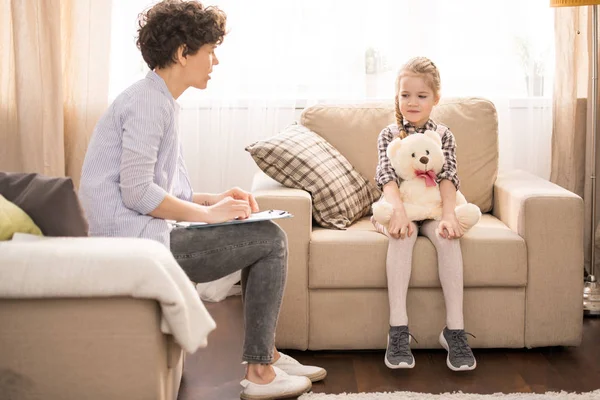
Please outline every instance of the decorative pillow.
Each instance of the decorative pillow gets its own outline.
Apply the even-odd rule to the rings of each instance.
[[[0,194],[23,210],[30,217],[46,236],[68,236],[75,237],[88,236],[88,224],[78,199],[71,178],[49,177],[32,173],[6,173],[0,172]]]
[[[3,241],[12,239],[14,234],[19,233],[28,233],[37,235],[41,235],[41,231],[24,211],[1,195],[0,196],[0,241]]]
[[[370,212],[372,203],[379,198],[381,193],[374,183],[369,182],[353,168],[347,159],[343,156],[329,143],[316,133],[301,125],[294,124],[288,127],[281,133],[271,138],[253,143],[246,148],[260,169],[273,179],[286,186],[305,190],[311,194],[313,202],[313,216],[318,224],[327,228],[344,229]]]

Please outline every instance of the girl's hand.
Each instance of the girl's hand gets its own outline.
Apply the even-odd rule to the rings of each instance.
[[[464,232],[459,223],[455,213],[451,212],[442,216],[442,218],[438,226],[438,234],[442,237],[448,239],[457,239],[463,236]]]
[[[413,226],[411,222],[407,217],[406,212],[402,209],[399,210],[395,208],[390,220],[388,227],[388,232],[391,237],[398,239],[398,238],[403,239],[408,236],[409,238],[413,233]]]
[[[219,195],[219,199],[223,199],[227,197],[230,197],[236,200],[243,200],[247,202],[250,207],[252,212],[259,212],[259,207],[253,195],[237,187],[234,187],[224,192]]]
[[[245,219],[249,217],[252,211],[248,201],[235,199],[231,196],[227,196],[215,204],[207,207],[207,215],[206,222],[211,223],[217,223],[229,221],[235,219]]]

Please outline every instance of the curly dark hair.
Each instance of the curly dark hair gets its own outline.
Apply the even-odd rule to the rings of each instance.
[[[177,51],[181,45],[185,46],[183,55],[194,55],[204,44],[221,44],[226,33],[226,14],[216,6],[204,7],[199,1],[171,0],[164,0],[139,15],[138,20],[139,26],[136,44],[140,50],[145,61],[150,69],[163,68],[176,62]]]

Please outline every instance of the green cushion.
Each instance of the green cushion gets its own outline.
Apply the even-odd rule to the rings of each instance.
[[[31,218],[20,208],[0,195],[0,240],[10,240],[15,233],[26,233],[38,235],[42,235],[41,231],[35,224]]]

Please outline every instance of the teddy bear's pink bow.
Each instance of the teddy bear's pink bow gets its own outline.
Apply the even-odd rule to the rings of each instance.
[[[415,170],[416,177],[425,179],[426,185],[428,187],[436,186],[436,175],[434,171],[432,170],[425,171],[421,170]]]

